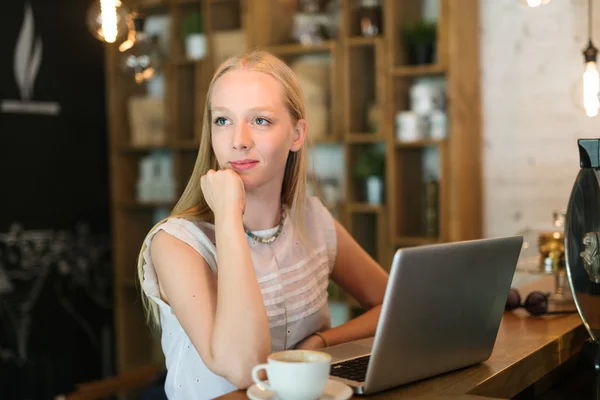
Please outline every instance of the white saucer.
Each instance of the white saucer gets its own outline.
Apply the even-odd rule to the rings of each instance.
[[[353,396],[353,390],[347,385],[341,382],[335,380],[329,379],[326,385],[324,393],[318,400],[346,400]],[[246,393],[249,398],[253,400],[277,400],[275,393],[264,388],[258,386],[254,384],[247,389]],[[268,384],[268,380],[264,382]]]

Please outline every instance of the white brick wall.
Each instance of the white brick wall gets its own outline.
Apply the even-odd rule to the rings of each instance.
[[[588,118],[574,100],[579,100],[583,63],[582,49],[587,45],[587,0],[553,0],[547,5],[533,9],[528,7],[525,0],[480,0],[481,26],[482,106],[484,145],[483,154],[484,176],[484,232],[486,236],[511,235],[528,226],[535,227],[549,224],[554,210],[565,210],[572,185],[578,171],[578,153],[575,139],[585,137],[600,137],[600,117]],[[596,21],[600,22],[600,0],[594,0],[595,11]],[[595,44],[600,46],[600,26],[595,22]]]

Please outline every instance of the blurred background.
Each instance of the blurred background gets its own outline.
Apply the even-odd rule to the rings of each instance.
[[[298,76],[306,97],[310,140],[310,193],[319,195],[328,208],[382,267],[388,269],[396,248],[522,233],[526,239],[515,279],[522,281],[547,273],[557,276],[554,296],[568,296],[564,271],[563,224],[568,198],[579,167],[576,139],[596,136],[599,82],[594,44],[600,8],[586,0],[17,0],[3,4],[0,16],[0,164],[3,172],[0,223],[0,398],[13,399],[51,398],[83,389],[79,384],[127,374],[131,386],[149,387],[161,369],[162,355],[158,338],[150,333],[144,320],[136,276],[136,259],[142,240],[154,223],[166,216],[187,183],[197,155],[207,83],[220,62],[247,49],[259,47],[271,51],[289,64]],[[329,287],[332,322],[335,326],[362,312],[357,303],[332,283]]]

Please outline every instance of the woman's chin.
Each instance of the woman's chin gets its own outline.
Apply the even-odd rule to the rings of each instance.
[[[242,176],[240,176],[244,185],[245,191],[248,192],[256,189],[258,185],[256,184],[256,180],[248,176],[240,175]]]

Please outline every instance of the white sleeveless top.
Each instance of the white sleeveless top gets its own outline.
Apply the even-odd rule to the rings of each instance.
[[[311,244],[310,248],[303,246],[297,233],[292,227],[292,221],[286,217],[280,236],[272,244],[263,244],[247,237],[253,263],[268,316],[272,343],[272,352],[293,348],[302,340],[313,333],[330,328],[330,318],[327,300],[328,281],[335,262],[336,252],[336,234],[332,216],[317,197],[308,197],[304,211],[306,235]],[[168,399],[211,399],[235,390],[235,386],[222,377],[215,374],[207,368],[168,304],[161,300],[156,273],[150,255],[150,244],[155,233],[162,230],[186,243],[200,253],[216,277],[218,272],[214,225],[203,222],[196,223],[180,218],[170,218],[147,236],[146,243],[143,290],[159,306],[161,326],[161,343],[166,361],[167,373],[165,388]],[[268,230],[253,232],[256,236],[267,237],[276,233],[276,227]]]

